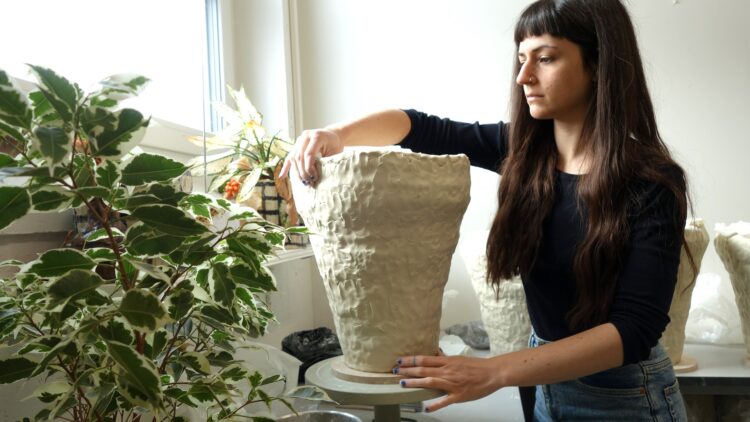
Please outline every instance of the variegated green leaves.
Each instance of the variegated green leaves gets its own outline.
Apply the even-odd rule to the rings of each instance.
[[[6,227],[16,220],[26,215],[31,205],[30,197],[26,189],[19,187],[14,187],[7,186],[3,187],[0,187],[0,230]]]
[[[65,416],[77,421],[124,419],[137,420],[147,410],[158,419],[182,405],[203,407],[211,420],[231,419],[254,403],[267,405],[279,399],[265,389],[283,379],[278,375],[263,376],[233,354],[237,346],[263,334],[274,317],[265,304],[266,294],[276,288],[264,262],[283,241],[285,230],[263,220],[253,211],[210,196],[179,191],[175,179],[189,169],[183,163],[149,153],[121,158],[140,138],[148,120],[135,110],[118,107],[121,100],[138,93],[148,79],[131,75],[108,78],[97,92],[86,95],[76,85],[46,68],[31,66],[39,88],[27,96],[0,70],[0,136],[13,138],[16,153],[0,154],[0,180],[13,177],[15,186],[0,185],[0,230],[31,211],[46,212],[85,208],[91,226],[69,247],[48,250],[29,263],[14,260],[0,261],[0,268],[17,270],[10,279],[0,279],[0,346],[15,345],[16,354],[0,360],[0,384],[41,376],[55,376],[31,395],[47,405],[34,419],[53,420]],[[250,420],[266,420],[250,414]]]
[[[142,289],[131,289],[125,294],[120,305],[120,312],[127,320],[131,326],[141,331],[152,332],[163,326],[170,321],[166,310],[163,306],[158,297],[148,290]]]

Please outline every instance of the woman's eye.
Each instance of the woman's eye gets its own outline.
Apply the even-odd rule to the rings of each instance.
[[[543,56],[539,58],[539,62],[542,63],[548,63],[552,62],[553,59],[551,57]]]

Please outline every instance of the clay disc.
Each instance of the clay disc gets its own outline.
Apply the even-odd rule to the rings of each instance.
[[[346,366],[343,355],[335,358],[332,358],[331,369],[334,375],[340,379],[355,382],[369,384],[398,384],[400,380],[405,377],[399,375],[388,373],[365,372],[353,369]]]
[[[674,365],[674,369],[675,373],[683,373],[692,372],[698,369],[698,365],[697,360],[689,356],[683,354],[679,362]]]

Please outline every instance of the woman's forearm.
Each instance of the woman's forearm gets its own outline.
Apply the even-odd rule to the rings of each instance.
[[[397,109],[389,109],[367,115],[352,121],[327,126],[326,129],[333,131],[337,134],[345,146],[387,146],[396,144],[403,140],[409,132],[411,128],[411,123],[409,118],[404,111]]]
[[[610,323],[606,323],[575,335],[539,347],[527,349],[503,355],[493,358],[498,366],[501,378],[501,385],[506,386],[514,385],[521,386],[528,386],[550,384],[581,377],[622,365],[623,359],[623,349],[621,337],[614,325]]]

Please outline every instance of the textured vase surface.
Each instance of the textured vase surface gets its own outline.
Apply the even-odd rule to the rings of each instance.
[[[715,248],[726,269],[729,274],[739,312],[746,350],[746,364],[750,364],[750,225],[740,222],[729,226],[717,225],[717,232],[714,242]]]
[[[672,362],[676,365],[680,362],[684,346],[685,336],[685,328],[690,310],[692,294],[702,261],[709,242],[709,235],[702,220],[698,219],[688,222],[685,229],[684,236],[697,268],[694,272],[685,248],[682,246],[675,289],[669,313],[670,322],[662,335],[661,342]]]
[[[501,282],[498,287],[499,295],[495,291],[491,284],[487,283],[486,276],[487,267],[486,248],[486,243],[489,230],[470,240],[472,244],[464,249],[462,253],[472,285],[480,306],[481,319],[490,341],[490,351],[492,355],[503,354],[527,348],[531,331],[531,327],[522,280],[518,277]]]
[[[310,240],[325,287],[344,355],[345,365],[352,369],[369,372],[390,372],[398,356],[435,355],[438,351],[442,297],[459,234],[460,223],[469,201],[470,176],[468,158],[464,156],[436,156],[389,150],[366,151],[348,150],[340,154],[319,159],[320,179],[316,187],[307,187],[293,176],[293,192],[300,213],[312,233]]]

